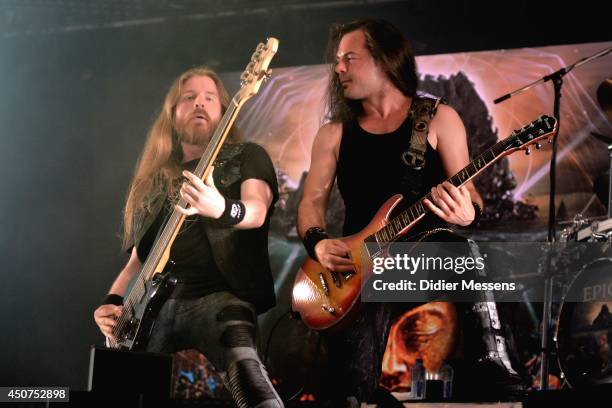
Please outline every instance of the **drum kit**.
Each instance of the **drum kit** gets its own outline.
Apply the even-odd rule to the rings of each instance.
[[[554,338],[558,363],[564,380],[572,387],[581,387],[612,382],[612,187],[611,172],[596,179],[594,186],[595,193],[608,208],[607,216],[596,218],[587,218],[580,214],[576,215],[566,226],[560,234],[559,242],[565,246],[560,256],[565,256],[573,259],[563,280],[570,283],[562,286],[562,300],[556,317]],[[599,87],[597,93],[598,101],[609,120],[612,120],[612,79],[607,79]],[[610,169],[612,169],[612,137],[593,133],[597,139],[607,144],[610,155]]]

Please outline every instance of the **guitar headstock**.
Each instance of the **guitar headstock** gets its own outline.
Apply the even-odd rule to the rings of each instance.
[[[237,105],[245,102],[251,97],[257,94],[263,81],[271,76],[271,70],[269,67],[271,61],[278,49],[279,40],[272,37],[267,39],[266,43],[259,43],[248,64],[240,77],[241,83],[241,87],[234,98]]]
[[[542,115],[537,119],[519,129],[513,131],[511,135],[504,140],[504,151],[510,153],[519,150],[525,150],[526,154],[530,154],[530,146],[535,145],[536,149],[540,149],[541,147],[540,141],[547,138],[551,143],[553,138],[556,134],[557,124],[557,120],[553,117],[546,115]]]

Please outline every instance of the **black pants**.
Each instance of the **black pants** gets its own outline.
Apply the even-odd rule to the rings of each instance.
[[[218,292],[201,298],[193,299],[170,299],[165,303],[160,312],[147,347],[147,351],[170,353],[186,349],[195,348],[207,357],[219,372],[225,384],[239,408],[282,408],[283,404],[271,383],[256,350],[257,321],[253,305],[239,299],[229,292]]]

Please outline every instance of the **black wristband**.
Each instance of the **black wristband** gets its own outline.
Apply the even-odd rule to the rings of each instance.
[[[317,243],[324,239],[328,239],[329,237],[325,230],[319,227],[310,227],[304,235],[303,242],[305,248],[309,256],[314,260],[318,261],[315,250],[315,247]]]
[[[101,305],[106,305],[110,304],[119,306],[123,305],[123,297],[119,295],[115,294],[107,294],[103,299]]]
[[[221,225],[227,226],[233,226],[239,223],[244,219],[245,213],[245,207],[243,203],[239,200],[225,198],[225,209],[223,213],[217,220]]]
[[[471,228],[476,227],[480,220],[482,215],[482,210],[480,206],[476,203],[472,201],[472,204],[475,210],[475,215],[474,219],[467,227],[467,228]]]

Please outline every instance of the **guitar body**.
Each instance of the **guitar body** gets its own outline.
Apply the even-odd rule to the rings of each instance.
[[[125,349],[135,351],[144,351],[147,345],[149,338],[154,326],[156,318],[162,306],[170,297],[177,283],[176,277],[171,277],[168,271],[160,273],[157,273],[146,283],[144,296],[136,303],[130,307],[129,314],[132,317],[123,325],[122,330],[118,335],[116,341],[109,341],[110,348]],[[128,304],[123,307],[129,307]]]
[[[298,272],[295,279],[292,296],[292,310],[299,313],[305,324],[313,329],[320,330],[330,329],[333,325],[341,328],[351,323],[359,298],[362,282],[368,279],[372,273],[372,264],[364,240],[387,224],[390,214],[402,199],[402,195],[395,195],[383,204],[371,221],[365,228],[356,234],[339,239],[348,246],[355,270],[354,274],[329,271],[309,256]],[[402,232],[407,232],[414,223]]]

